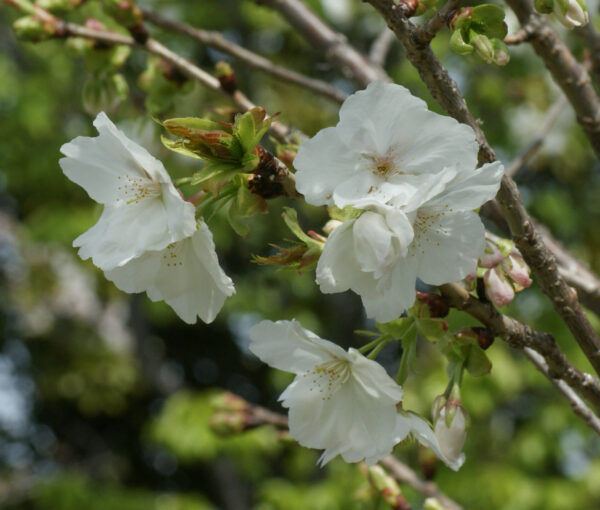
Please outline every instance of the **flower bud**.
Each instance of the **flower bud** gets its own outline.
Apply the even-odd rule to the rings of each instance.
[[[129,89],[125,78],[120,74],[110,74],[99,76],[93,76],[88,80],[84,86],[82,96],[84,110],[91,115],[95,115],[102,111],[111,113],[117,110],[123,100],[127,97]]]
[[[424,510],[447,510],[439,501],[438,499],[434,498],[427,498],[424,502]]]
[[[240,397],[230,392],[222,391],[210,399],[210,404],[215,410],[220,411],[234,412],[239,411],[248,411],[250,407],[250,404]]]
[[[508,48],[504,42],[499,39],[492,39],[492,43],[494,50],[493,63],[499,66],[503,66],[508,64],[510,60],[510,56]]]
[[[511,253],[507,258],[502,261],[502,266],[508,275],[516,284],[522,288],[527,288],[532,284],[532,280],[530,277],[530,269],[521,255]],[[523,289],[517,289],[518,291]]]
[[[487,36],[478,33],[472,30],[469,30],[469,43],[474,47],[477,54],[488,64],[493,63],[494,59],[494,53],[495,53],[493,44]]]
[[[503,258],[502,254],[494,242],[488,239],[486,239],[484,254],[479,261],[479,266],[487,268],[492,268],[502,262]]]
[[[571,29],[585,25],[589,22],[589,16],[586,4],[584,0],[554,0],[553,7],[553,12],[559,22],[569,29]]]
[[[487,270],[484,276],[485,290],[486,296],[497,306],[504,306],[511,302],[514,298],[514,290],[511,284],[506,277],[501,267],[498,266]]]
[[[44,23],[42,22],[34,16],[26,16],[17,19],[13,24],[13,28],[18,38],[23,41],[38,42],[46,39],[52,36],[45,29]]]
[[[466,437],[466,429],[468,422],[468,415],[458,400],[450,398],[446,403],[437,410],[434,417],[434,433],[439,443],[442,453],[452,462],[461,462],[464,457],[462,450]]]
[[[237,87],[237,80],[234,72],[232,68],[228,63],[223,61],[218,61],[215,66],[215,71],[220,83],[222,89],[227,93],[232,94],[236,91]]]
[[[239,412],[218,411],[214,413],[209,422],[209,426],[215,434],[221,437],[227,437],[238,434],[246,429],[246,417],[244,413]]]
[[[369,480],[374,489],[378,491],[381,498],[393,508],[398,510],[411,508],[409,507],[405,499],[397,482],[390,476],[389,476],[381,466],[377,465],[369,467],[363,464],[360,469]]]

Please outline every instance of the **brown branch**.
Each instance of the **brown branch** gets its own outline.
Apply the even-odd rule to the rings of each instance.
[[[569,403],[574,413],[584,420],[587,425],[600,435],[600,420],[581,399],[573,389],[563,380],[552,375],[548,366],[543,357],[531,348],[525,347],[522,351],[527,358],[536,366],[541,373],[545,375],[565,398]]]
[[[386,27],[384,28],[373,42],[370,48],[369,55],[369,60],[376,65],[383,67],[385,64],[386,58],[394,42],[397,40],[394,33]]]
[[[548,111],[539,129],[534,138],[525,149],[511,164],[505,171],[506,175],[512,178],[528,163],[542,145],[545,138],[559,114],[567,102],[566,97],[563,95]]]
[[[517,45],[530,40],[534,36],[533,31],[533,27],[528,24],[521,27],[518,31],[513,34],[507,35],[504,39],[504,43],[508,45]]]
[[[588,50],[591,63],[591,70],[596,80],[600,80],[600,35],[592,23],[590,22],[583,26],[575,28],[573,31],[579,36]]]
[[[348,44],[344,35],[334,31],[299,0],[254,0],[259,4],[264,4],[277,11],[309,42],[329,60],[335,64],[351,79],[359,86],[364,87],[374,80],[382,80],[389,81],[390,79],[382,68],[369,61],[369,59]]]
[[[218,32],[198,29],[186,24],[171,20],[147,8],[141,8],[144,15],[144,19],[164,29],[184,34],[206,45],[219,50],[232,56],[251,67],[268,73],[282,80],[295,84],[324,96],[338,103],[342,103],[347,96],[344,92],[319,79],[311,78],[273,63],[267,59],[240,46],[228,40]]]
[[[530,0],[507,0],[508,5],[513,9],[522,25],[531,26],[532,36],[530,42],[537,54],[541,57],[556,83],[560,86],[572,105],[578,120],[590,142],[596,154],[600,158],[600,100],[592,84],[588,73],[584,66],[578,63],[567,47],[557,34],[553,31],[546,17],[536,13]]]
[[[425,496],[437,499],[443,506],[446,510],[463,510],[462,506],[455,502],[443,493],[440,490],[434,482],[423,480],[408,466],[391,455],[378,462],[389,471],[390,475],[400,483],[404,483],[409,485],[418,492]]]
[[[496,198],[502,207],[504,215],[516,244],[536,277],[541,289],[550,299],[555,310],[560,315],[596,371],[600,374],[600,339],[591,326],[579,304],[576,292],[566,283],[559,273],[555,258],[545,245],[521,201],[517,187],[510,177],[505,175],[502,180],[500,190]],[[470,112],[463,97],[454,81],[436,58],[429,46],[423,47],[415,41],[415,26],[406,18],[393,0],[366,0],[380,12],[390,27],[395,32],[405,49],[407,57],[416,69],[432,95],[447,113],[459,121],[472,127],[480,146],[479,159],[481,163],[495,161],[496,157],[479,125]]]
[[[448,0],[446,3],[433,17],[420,27],[415,30],[415,38],[418,43],[423,46],[428,45],[438,32],[442,29],[444,25],[448,23],[450,14],[459,6],[462,0]]]
[[[458,284],[453,283],[440,286],[440,291],[452,307],[466,312],[491,329],[495,336],[500,337],[510,345],[520,350],[530,348],[542,355],[548,365],[551,378],[563,379],[567,383],[592,405],[596,410],[600,412],[600,381],[589,374],[581,372],[568,361],[556,343],[552,335],[535,331],[529,326],[502,314],[489,303],[479,301]]]

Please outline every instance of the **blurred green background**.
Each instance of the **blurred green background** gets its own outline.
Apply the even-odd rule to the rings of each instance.
[[[251,218],[249,237],[238,238],[222,216],[210,222],[222,265],[238,289],[213,324],[186,326],[165,304],[121,293],[88,261],[80,261],[70,243],[94,223],[101,210],[83,191],[64,177],[58,165],[60,145],[78,135],[95,135],[81,98],[97,64],[78,57],[76,47],[57,40],[38,44],[18,42],[10,27],[18,13],[0,5],[0,507],[13,510],[205,510],[389,509],[373,495],[358,467],[335,459],[324,470],[316,467],[318,452],[302,449],[267,426],[229,439],[217,438],[208,428],[211,396],[219,387],[278,411],[277,396],[292,378],[267,368],[248,352],[247,328],[261,319],[297,319],[307,328],[346,347],[365,343],[354,331],[375,327],[364,315],[357,295],[319,295],[312,272],[285,272],[250,264],[251,254],[269,255],[269,245],[291,237],[279,217],[283,205],[297,208],[302,226],[319,231],[327,218],[324,210],[281,199],[269,201],[269,214]],[[600,507],[600,441],[542,376],[519,354],[498,341],[487,351],[493,364],[492,375],[463,381],[463,402],[472,419],[465,450],[468,461],[457,474],[440,464],[433,477],[443,491],[470,510],[594,510]],[[568,106],[563,109],[537,157],[516,177],[530,211],[573,251],[600,272],[600,176],[598,165]],[[528,46],[511,48],[511,62],[504,68],[489,66],[474,58],[450,54],[446,30],[434,40],[434,49],[460,86],[499,156],[506,165],[532,140],[548,109],[560,96],[544,68]],[[352,92],[353,84],[313,49],[276,14],[250,1],[221,0],[181,1],[145,2],[166,15],[202,28],[220,30],[230,39],[273,60]],[[112,104],[111,118],[164,162],[173,176],[187,176],[198,163],[166,151],[159,143],[159,130],[149,117],[202,115],[209,108],[228,103],[195,84],[176,85],[157,74],[145,54],[134,51],[120,70],[130,88],[127,97]],[[270,113],[280,112],[281,120],[310,134],[337,122],[337,105],[232,61],[241,89]],[[306,2],[365,53],[384,26],[372,8],[356,0],[314,0]],[[588,367],[565,328],[535,286],[520,294],[506,312],[541,330],[552,332],[571,360],[586,371]],[[406,407],[428,415],[431,402],[446,386],[443,357],[423,342],[415,370],[406,383]],[[208,70],[226,56],[183,37],[152,30],[161,41]],[[393,45],[385,66],[391,76],[439,111],[398,46]],[[94,0],[69,17],[78,23],[93,16],[114,27]],[[392,372],[398,364],[399,346],[392,342],[377,358]],[[398,445],[396,454],[418,471],[417,445]],[[422,507],[423,497],[407,486],[402,489],[415,510]],[[563,34],[577,56],[584,50],[573,33]],[[449,320],[453,328],[474,322],[455,312]],[[509,27],[517,29],[513,15],[508,15]]]

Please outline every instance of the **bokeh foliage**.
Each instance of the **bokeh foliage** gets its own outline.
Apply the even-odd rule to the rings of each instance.
[[[93,223],[100,212],[83,191],[63,177],[58,164],[60,145],[78,135],[93,135],[92,118],[82,107],[82,92],[90,70],[82,60],[60,42],[18,43],[9,27],[16,14],[0,6],[0,292],[0,505],[9,509],[68,510],[78,508],[128,510],[202,510],[210,508],[272,510],[383,509],[357,467],[335,460],[323,470],[316,468],[317,452],[302,449],[268,427],[228,439],[217,438],[208,428],[212,388],[227,388],[252,402],[280,410],[276,399],[291,377],[263,366],[247,351],[247,328],[261,319],[298,319],[304,326],[347,347],[366,341],[353,331],[375,327],[364,317],[358,297],[350,294],[322,296],[310,272],[298,274],[250,264],[252,254],[270,255],[269,245],[292,237],[280,218],[284,205],[297,208],[303,228],[319,230],[328,217],[324,210],[280,199],[269,202],[269,214],[250,218],[250,235],[240,239],[222,214],[210,222],[222,265],[238,289],[213,325],[185,326],[166,305],[118,292],[90,263],[77,260],[71,241]],[[472,421],[466,446],[467,463],[457,475],[440,464],[434,480],[449,495],[471,510],[593,510],[600,507],[600,443],[542,376],[517,353],[498,341],[487,351],[493,365],[491,376],[465,378],[462,397]],[[597,164],[583,135],[566,106],[538,156],[517,178],[529,209],[572,250],[600,272],[600,179]],[[441,32],[432,46],[459,84],[500,158],[507,164],[529,141],[559,93],[529,47],[514,48],[506,68],[489,67],[474,57],[461,57],[448,50],[449,33]],[[224,31],[228,37],[276,62],[332,82],[350,93],[353,85],[274,13],[247,0],[206,0],[202,2],[145,2],[170,16],[203,28]],[[198,115],[226,101],[192,83],[178,88],[164,82],[150,92],[139,78],[147,69],[147,56],[135,51],[122,69],[131,93],[111,117],[162,160],[175,178],[198,171],[198,163],[166,151],[158,141],[159,128],[147,113],[160,117]],[[280,119],[310,134],[337,121],[335,104],[232,62],[241,88],[270,113],[280,112]],[[378,16],[358,0],[337,2],[312,0],[306,2],[365,52],[384,25]],[[416,366],[406,382],[406,407],[428,415],[431,402],[446,386],[444,360],[431,345],[420,341]],[[520,294],[506,312],[540,330],[552,332],[570,359],[586,371],[588,366],[565,328],[535,286]],[[182,37],[157,31],[157,36],[170,47],[209,70],[225,56]],[[388,57],[387,68],[392,77],[439,110],[396,44]],[[418,471],[423,454],[414,444],[399,445],[395,452]],[[91,15],[114,27],[95,1],[89,1],[72,19],[80,22]],[[390,371],[397,369],[399,345],[392,342],[379,356]],[[461,313],[449,316],[451,331],[474,321]],[[420,508],[423,498],[409,487],[402,487],[413,508]],[[577,55],[582,51],[576,37],[564,35]]]

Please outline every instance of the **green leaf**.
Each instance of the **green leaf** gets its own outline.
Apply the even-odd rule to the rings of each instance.
[[[240,169],[236,164],[221,162],[208,162],[202,170],[194,174],[191,184],[196,185],[205,182],[218,176],[222,177],[219,182],[224,182],[225,180],[229,180],[239,173]]]
[[[351,206],[347,206],[343,208],[339,208],[335,206],[328,206],[327,210],[330,217],[332,219],[344,222],[348,220],[357,218],[365,211],[356,209]]]
[[[254,148],[256,144],[253,144],[255,133],[255,127],[254,118],[251,112],[247,112],[236,116],[233,131],[234,136],[236,137],[245,153],[251,152]]]
[[[472,53],[474,50],[473,46],[472,46],[465,41],[463,37],[462,31],[463,30],[459,29],[454,31],[451,37],[450,42],[450,46],[452,50],[456,53],[460,55],[466,55]]]
[[[166,120],[162,122],[163,127],[170,131],[173,128],[196,129],[206,131],[228,131],[225,124],[210,120],[196,117],[186,117],[184,118],[175,118]]]
[[[284,212],[282,213],[282,217],[287,226],[290,230],[298,239],[304,243],[309,247],[314,246],[319,246],[319,252],[322,248],[322,244],[323,244],[307,235],[302,229],[299,224],[296,210],[292,209],[293,208],[284,207]]]
[[[489,374],[491,372],[492,364],[484,351],[478,345],[474,344],[470,346],[468,357],[465,366],[470,376],[477,377]]]
[[[485,35],[490,38],[494,38],[503,39],[507,34],[507,26],[504,21],[505,14],[503,9],[497,5],[486,4],[473,7],[471,18],[472,29],[481,34]]]
[[[416,329],[413,328],[415,334],[410,334],[401,340],[403,351],[399,368],[396,377],[396,382],[401,385],[404,383],[407,378],[410,371],[413,367],[416,359]]]
[[[172,140],[168,138],[161,134],[161,141],[164,146],[168,149],[175,152],[183,155],[189,157],[202,160],[203,158],[194,152],[185,147],[185,143],[179,140]]]
[[[415,318],[413,317],[408,317],[404,318],[400,318],[390,322],[386,323],[377,323],[377,327],[382,333],[387,334],[391,336],[396,339],[401,339],[405,337],[413,325],[414,327]],[[414,333],[416,337],[416,329]]]
[[[415,323],[419,334],[425,339],[433,343],[444,341],[448,342],[449,333],[444,328],[445,321],[434,318],[415,318]]]

